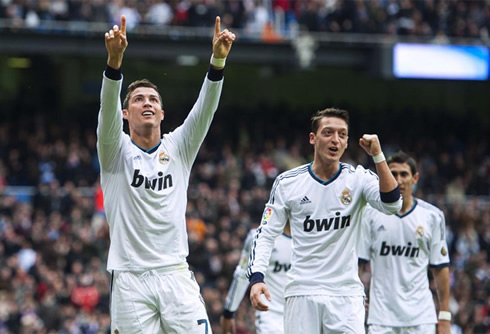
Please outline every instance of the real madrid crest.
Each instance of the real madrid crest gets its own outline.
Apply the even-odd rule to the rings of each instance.
[[[352,198],[348,189],[346,189],[342,191],[341,201],[344,205],[348,205],[351,204],[352,200]]]
[[[164,152],[160,152],[159,155],[159,161],[162,165],[167,164],[170,160],[170,156]]]
[[[423,226],[419,225],[417,228],[415,233],[417,237],[421,238],[424,237],[424,230]]]
[[[447,252],[444,246],[443,248],[442,246],[441,250],[441,254],[444,256],[448,255],[447,254]]]

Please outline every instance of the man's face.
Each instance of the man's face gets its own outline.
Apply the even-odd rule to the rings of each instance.
[[[417,172],[414,176],[412,173],[410,167],[407,163],[397,163],[393,162],[389,164],[389,167],[400,188],[400,191],[403,197],[407,197],[411,196],[412,192],[413,185],[417,183],[419,178],[419,174]]]
[[[319,121],[319,126],[316,133],[310,133],[310,144],[314,145],[315,152],[315,156],[318,156],[322,160],[329,162],[338,162],[347,147],[348,137],[348,128],[347,124],[343,119],[336,117],[324,117]]]
[[[165,112],[162,110],[161,103],[158,92],[156,92],[153,88],[147,87],[139,87],[131,93],[128,105],[128,109],[123,110],[123,118],[128,120],[130,128],[137,129],[140,127],[149,127],[153,128],[155,127],[159,128]]]

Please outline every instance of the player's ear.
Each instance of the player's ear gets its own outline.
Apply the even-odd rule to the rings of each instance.
[[[127,109],[123,109],[122,111],[123,119],[126,119],[127,121],[129,114],[129,113]]]
[[[413,177],[413,184],[417,184],[417,183],[419,179],[419,174],[417,171]]]
[[[312,132],[310,132],[309,137],[309,143],[313,145],[315,144],[315,134]]]

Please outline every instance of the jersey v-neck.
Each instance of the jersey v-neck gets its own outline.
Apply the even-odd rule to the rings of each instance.
[[[412,212],[413,212],[417,204],[417,201],[414,197],[414,202],[411,208],[405,213],[400,215],[399,213],[396,213],[396,216],[400,217],[398,218],[403,218],[408,215]]]
[[[323,185],[327,185],[333,182],[340,174],[342,169],[341,167],[341,163],[339,163],[339,167],[338,170],[332,177],[325,181],[320,178],[317,176],[315,174],[312,169],[312,163],[314,162],[310,162],[310,163],[308,166],[308,170],[313,179]]]
[[[148,154],[152,154],[153,153],[157,150],[161,143],[161,140],[158,144],[151,148],[147,150],[138,145],[132,140],[131,139],[132,144],[133,144],[137,147],[144,152]]]

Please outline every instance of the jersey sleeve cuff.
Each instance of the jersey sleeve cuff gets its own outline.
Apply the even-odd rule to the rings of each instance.
[[[115,69],[107,65],[105,70],[105,74],[107,78],[117,81],[122,79],[122,74],[120,69]]]
[[[258,272],[252,274],[249,280],[249,286],[251,286],[257,283],[263,283],[264,281],[264,275],[262,273]]]
[[[392,203],[397,202],[400,198],[400,190],[398,185],[395,189],[389,192],[380,192],[380,197],[382,202],[387,203]]]
[[[362,264],[366,264],[370,262],[368,261],[370,260],[362,258],[358,258],[358,263]]]
[[[223,317],[227,319],[231,319],[234,318],[234,313],[236,313],[225,309],[224,309],[223,313]]]
[[[443,263],[435,265],[434,264],[430,264],[429,267],[435,269],[440,269],[446,267],[447,267],[451,264],[449,262],[447,263]]]
[[[207,76],[209,80],[214,81],[219,81],[223,79],[224,73],[224,68],[219,70],[214,68],[210,64],[209,69]]]

